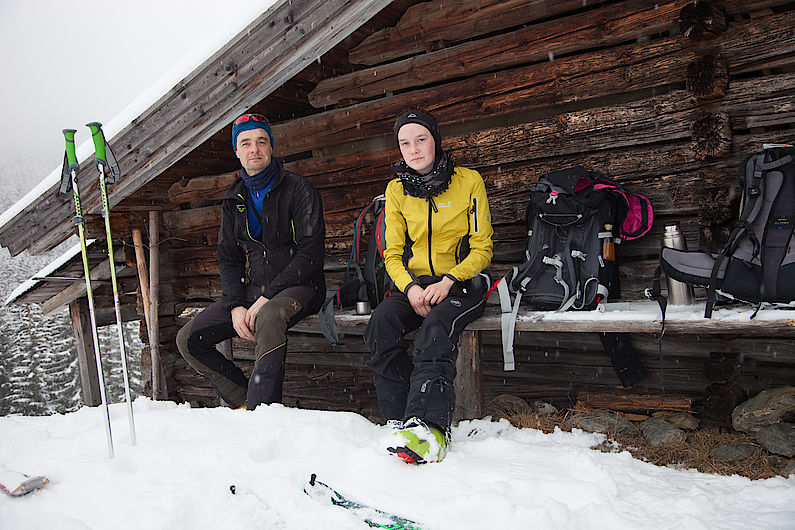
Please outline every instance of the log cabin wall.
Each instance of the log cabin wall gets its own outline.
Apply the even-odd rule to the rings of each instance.
[[[441,124],[444,144],[458,164],[478,170],[486,181],[495,232],[494,278],[522,259],[524,239],[524,208],[532,186],[546,172],[576,164],[599,170],[630,189],[650,196],[655,210],[654,229],[641,239],[620,246],[622,299],[640,299],[656,267],[663,225],[675,222],[682,227],[690,248],[718,249],[731,227],[738,208],[736,172],[743,158],[766,143],[793,142],[795,75],[795,3],[782,1],[615,1],[463,0],[434,2],[396,2],[288,84],[252,108],[272,118],[276,156],[284,158],[287,168],[307,176],[323,195],[327,235],[327,282],[330,289],[338,287],[352,238],[353,219],[370,198],[383,192],[390,177],[390,164],[400,157],[391,134],[396,114],[409,107],[429,110]],[[220,200],[239,168],[229,146],[229,126],[141,190],[136,199],[142,204],[167,204],[162,227],[170,272],[165,280],[174,307],[161,309],[161,347],[166,365],[169,397],[210,405],[218,403],[206,384],[179,358],[173,341],[177,330],[194,311],[220,296],[215,247],[220,214]],[[661,359],[656,336],[631,336],[648,374],[641,390],[683,397],[696,409],[706,406],[709,387],[734,384],[747,393],[795,380],[792,341],[773,337],[666,336]],[[517,371],[503,372],[498,332],[485,334],[486,397],[508,392],[530,399],[547,399],[566,406],[582,396],[615,391],[619,382],[596,336],[524,332],[517,337]],[[286,404],[378,414],[370,374],[363,365],[369,356],[359,337],[347,337],[344,346],[334,348],[316,335],[293,334],[289,347],[285,399]],[[242,359],[251,357],[245,344],[234,340],[229,354]]]

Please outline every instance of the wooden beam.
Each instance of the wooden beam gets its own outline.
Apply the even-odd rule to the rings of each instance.
[[[147,330],[151,329],[150,306],[150,298],[148,274],[141,229],[132,229],[132,237],[135,249],[135,259],[138,276],[144,314]]]
[[[559,15],[582,8],[585,3],[580,0],[459,0],[453,2],[442,0],[435,0],[411,6],[394,27],[381,29],[368,37],[349,52],[350,63],[372,65],[426,51],[435,43],[454,42]],[[605,0],[591,0],[588,5],[599,4]]]
[[[319,108],[346,100],[361,100],[383,95],[388,92],[436,84],[451,78],[461,78],[535,62],[551,60],[563,55],[591,48],[609,46],[642,38],[675,28],[677,13],[688,0],[677,0],[661,3],[648,0],[627,0],[621,3],[610,5],[583,13],[554,19],[483,39],[467,42],[437,51],[323,80],[309,94],[309,103]]]
[[[159,295],[160,283],[159,272],[160,268],[159,263],[160,256],[159,247],[159,232],[160,216],[158,211],[151,211],[149,215],[149,239],[150,273],[149,283],[150,287],[150,312],[148,332],[152,372],[152,398],[156,401],[165,397],[163,390],[162,365],[160,355],[159,312]]]
[[[77,280],[72,280],[71,284],[57,294],[41,304],[43,314],[48,315],[73,302],[81,298],[86,296],[86,285],[84,277]],[[107,283],[110,278],[110,264],[109,259],[106,259],[91,270],[89,275],[92,283],[92,289],[95,293],[97,286]]]
[[[169,199],[176,204],[183,204],[198,200],[206,200],[210,199],[221,200],[231,186],[240,175],[240,170],[226,173],[219,175],[215,175],[196,177],[186,181],[179,181],[170,186],[168,190]]]
[[[483,417],[483,387],[484,389],[482,366],[482,348],[479,331],[465,330],[461,335],[458,342],[459,353],[456,364],[457,375],[454,382],[456,397],[456,405],[454,417],[455,421],[466,419],[478,419]]]
[[[529,331],[574,333],[618,332],[659,334],[661,330],[659,307],[653,302],[647,301],[611,302],[605,312],[593,311],[586,312],[570,311],[560,313],[553,311],[535,311],[522,308],[516,323],[516,331]],[[755,334],[759,336],[795,336],[795,310],[768,310],[754,319],[750,318],[755,308],[750,305],[741,309],[717,309],[712,319],[703,318],[703,302],[691,307],[668,311],[665,324],[666,334],[740,335],[745,334]],[[370,317],[357,315],[348,310],[336,312],[336,323],[341,334],[362,335]],[[489,331],[500,330],[500,316],[499,307],[489,303],[486,308],[484,315],[466,327],[471,331]],[[312,315],[304,319],[291,329],[298,332],[319,333],[320,329],[317,315]]]
[[[618,390],[614,393],[604,392],[578,392],[576,404],[590,408],[626,411],[676,411],[693,412],[693,399],[681,396],[671,396],[649,393],[638,393],[636,389],[631,391],[623,390]]]
[[[94,353],[93,334],[90,321],[88,317],[88,306],[85,299],[75,299],[69,303],[69,308],[72,328],[74,333],[76,346],[81,385],[82,401],[87,406],[98,406],[101,402],[101,398],[98,374]]]

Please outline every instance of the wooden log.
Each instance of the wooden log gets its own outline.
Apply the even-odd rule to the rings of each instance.
[[[674,28],[676,24],[675,17],[687,0],[676,0],[662,3],[645,0],[629,0],[567,17],[561,17],[476,41],[470,41],[438,51],[322,80],[308,96],[310,103],[318,108],[347,100],[361,100],[383,95],[390,92],[431,85],[453,78],[461,78],[529,63],[551,60],[559,56],[596,47],[604,47],[638,39]]]
[[[702,0],[687,5],[682,8],[678,20],[680,27],[680,32],[694,41],[704,40],[713,38],[725,31],[728,22],[725,13],[719,8],[715,6],[710,2]]]
[[[150,319],[148,323],[149,337],[149,343],[152,371],[152,399],[157,400],[162,399],[164,395],[164,382],[162,378],[162,367],[160,351],[159,308],[160,286],[160,253],[159,244],[160,216],[158,211],[151,211],[149,217],[149,258],[150,268],[149,273],[150,297],[149,301],[150,309]]]
[[[84,278],[79,278],[72,282],[57,294],[42,304],[42,314],[49,315],[68,304],[70,305],[75,301],[86,296],[87,292],[86,284]],[[92,290],[96,290],[103,284],[107,284],[110,277],[110,263],[109,258],[105,260],[91,269],[89,276],[91,280]],[[78,255],[77,259],[81,259]]]
[[[151,328],[150,310],[151,312],[148,274],[141,229],[133,229],[132,234],[135,250],[135,257],[136,263],[143,310],[147,329]]]
[[[98,374],[94,354],[93,334],[90,321],[88,317],[88,306],[85,299],[75,299],[69,303],[69,307],[72,329],[75,336],[75,343],[77,354],[81,385],[81,392],[82,402],[88,406],[98,406],[101,402],[101,397]]]
[[[521,311],[516,322],[516,332],[533,331],[577,333],[617,332],[634,333],[659,333],[661,329],[659,307],[651,301],[628,301],[608,304],[605,312],[595,311],[585,312]],[[776,311],[772,319],[750,319],[753,309],[750,305],[742,314],[749,318],[722,318],[723,310],[716,310],[712,319],[703,319],[703,306],[694,306],[689,309],[666,314],[665,333],[714,334],[737,334],[754,333],[760,335],[774,336],[778,334],[789,336],[795,335],[795,311]],[[364,333],[369,317],[353,314],[349,311],[339,311],[336,315],[337,326],[341,333],[360,336]],[[466,329],[486,331],[501,329],[499,309],[496,304],[488,304],[482,317],[468,325]],[[296,331],[317,333],[320,329],[317,316],[313,315],[305,318],[292,329]]]
[[[350,50],[348,56],[350,63],[371,65],[426,51],[430,43],[443,41],[454,42],[551,17],[582,8],[581,0],[561,0],[554,2],[543,0],[460,0],[453,2],[436,0],[418,4],[408,8],[395,27],[380,29]],[[588,5],[601,4],[603,0],[590,1]]]
[[[205,200],[221,200],[231,186],[239,176],[239,170],[218,175],[196,177],[186,180],[180,180],[169,187],[168,192],[169,199],[176,204],[182,205],[192,201]]]
[[[728,114],[721,112],[719,113],[702,113],[697,116],[691,127],[693,142],[691,148],[697,158],[701,160],[726,156],[731,153],[732,141],[732,132]]]
[[[698,99],[705,100],[716,99],[725,96],[728,89],[729,78],[728,65],[725,57],[720,54],[709,54],[698,58],[688,66],[686,87],[688,92]]]
[[[217,251],[216,247],[192,247],[171,249],[170,254],[175,273],[181,276],[211,275],[216,276],[219,274],[218,270]]]
[[[474,419],[483,417],[483,375],[481,369],[481,347],[478,332],[464,330],[458,341],[459,353],[456,364],[457,375],[454,382],[456,397],[455,420],[459,421],[463,419]]]
[[[693,412],[693,400],[685,397],[650,394],[638,394],[627,391],[617,391],[614,393],[592,392],[580,392],[577,397],[577,405],[589,408],[625,411],[674,411]]]
[[[220,277],[216,276],[206,276],[204,277],[193,277],[182,279],[177,279],[173,282],[174,296],[176,301],[181,302],[203,302],[220,299],[222,292]]]

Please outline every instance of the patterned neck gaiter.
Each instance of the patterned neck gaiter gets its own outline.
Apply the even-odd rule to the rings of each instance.
[[[447,190],[454,169],[454,165],[449,152],[436,157],[432,171],[425,175],[421,175],[409,167],[404,160],[402,160],[393,164],[393,171],[396,177],[400,178],[403,184],[404,192],[413,197],[426,199],[437,196]]]

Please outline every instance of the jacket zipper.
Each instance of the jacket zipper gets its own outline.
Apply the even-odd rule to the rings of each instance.
[[[473,209],[472,209],[474,224],[473,222],[474,228],[474,233],[478,233],[479,230],[478,225],[477,199],[477,197],[473,197]]]
[[[428,202],[428,257],[430,272],[432,276],[435,276],[435,273],[432,261],[432,214],[433,210],[432,209],[433,205],[429,197]]]
[[[263,256],[267,258],[267,247],[260,241],[254,238],[250,233],[247,210],[243,212],[245,216],[246,231],[248,236],[251,240],[256,242],[260,244],[263,248]],[[249,208],[246,204],[245,198],[240,194],[236,195],[242,200],[245,208]],[[264,232],[264,225],[263,230]]]

